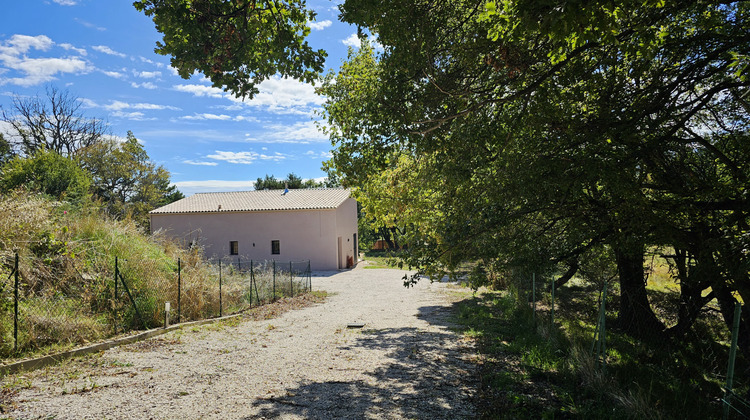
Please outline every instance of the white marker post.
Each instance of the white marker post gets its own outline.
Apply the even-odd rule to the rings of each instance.
[[[170,306],[170,302],[165,302],[165,317],[164,328],[167,328],[169,325],[169,318]]]

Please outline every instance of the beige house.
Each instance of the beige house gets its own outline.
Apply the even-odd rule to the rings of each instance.
[[[171,236],[182,239],[186,245],[203,246],[207,258],[233,257],[243,259],[289,261],[310,260],[312,270],[334,270],[356,264],[358,251],[357,206],[348,189],[312,189],[270,190],[215,193],[199,193],[151,211],[150,216],[152,233],[162,231]]]

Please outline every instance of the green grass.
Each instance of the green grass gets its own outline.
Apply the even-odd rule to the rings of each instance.
[[[721,415],[722,406],[718,402],[722,394],[721,386],[726,367],[725,327],[717,317],[709,317],[697,324],[693,332],[679,341],[665,338],[650,341],[636,340],[611,328],[607,332],[607,365],[605,370],[597,367],[591,354],[595,316],[596,291],[582,285],[559,289],[556,325],[550,325],[549,313],[539,310],[535,318],[526,299],[520,299],[511,292],[489,292],[459,302],[454,322],[462,326],[464,335],[476,341],[480,357],[480,417],[504,419],[519,418],[700,418],[715,418]],[[744,379],[740,393],[747,392],[748,382]],[[737,373],[746,368],[744,362],[738,363]],[[607,319],[611,326],[615,319]]]
[[[387,269],[398,268],[397,254],[386,251],[368,251],[363,253],[362,253],[364,257],[361,263],[365,269]]]

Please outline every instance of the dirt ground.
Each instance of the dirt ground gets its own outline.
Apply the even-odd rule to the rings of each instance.
[[[407,290],[401,282],[403,271],[359,268],[348,271],[316,274],[312,280],[314,289],[327,291],[330,295],[324,303],[286,313],[274,319],[183,328],[149,340],[109,350],[103,353],[34,372],[4,378],[5,413],[0,413],[0,418],[130,418],[183,419],[206,418],[237,419],[264,418],[417,418],[475,418],[476,367],[470,362],[474,349],[450,325],[452,303],[468,292],[450,283],[422,282]],[[353,323],[365,324],[362,328],[346,328]]]

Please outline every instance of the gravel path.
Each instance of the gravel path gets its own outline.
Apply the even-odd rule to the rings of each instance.
[[[474,418],[475,370],[470,362],[471,348],[450,326],[451,303],[462,290],[451,284],[422,282],[412,289],[404,288],[400,279],[403,271],[358,269],[338,273],[320,273],[313,277],[313,287],[333,293],[324,304],[285,313],[278,318],[262,321],[244,321],[235,326],[207,326],[181,329],[150,340],[109,350],[102,355],[33,373],[28,387],[15,396],[16,411],[9,413],[11,418],[154,418],[158,419],[333,418]],[[365,322],[363,329],[347,329],[347,323]]]

